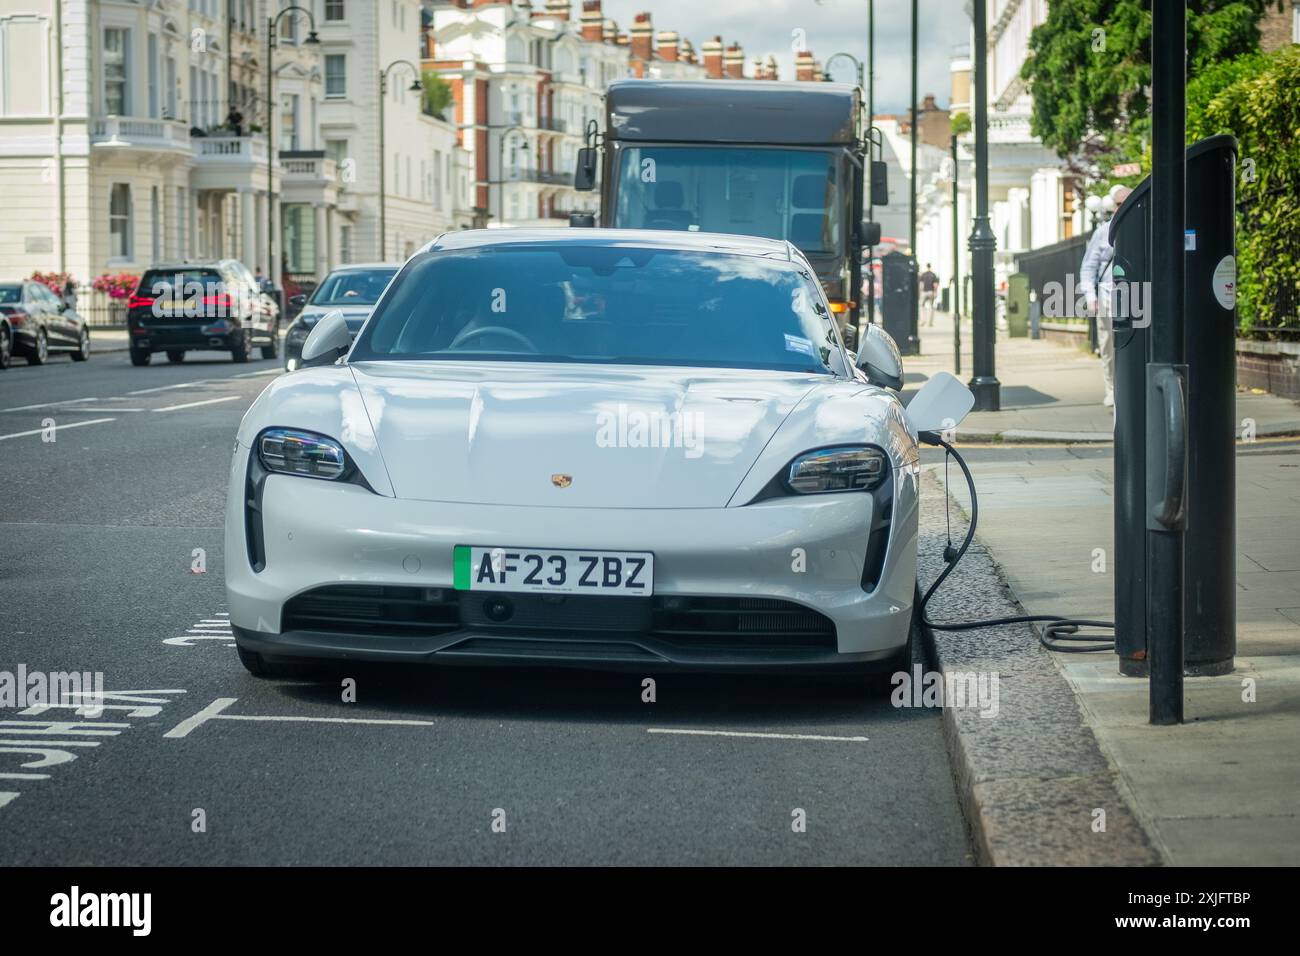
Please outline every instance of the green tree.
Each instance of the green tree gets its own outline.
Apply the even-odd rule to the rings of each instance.
[[[1052,0],[1046,20],[1030,34],[1030,55],[1020,72],[1033,97],[1031,130],[1063,158],[1074,172],[1089,176],[1098,167],[1104,176],[1115,163],[1139,160],[1146,148],[1150,124],[1150,55],[1151,17],[1149,0]],[[1217,63],[1259,49],[1258,21],[1266,9],[1279,0],[1188,0],[1188,69],[1191,78]]]
[[[432,116],[444,117],[445,110],[452,105],[454,101],[452,87],[439,75],[433,71],[424,71],[421,78],[423,89],[423,111]]]
[[[1300,208],[1300,95],[1300,46],[1289,46],[1268,55],[1250,54],[1205,70],[1188,85],[1188,141],[1223,133],[1235,136],[1238,146],[1237,199],[1238,314],[1242,328],[1270,335],[1285,331],[1293,337],[1300,326]]]

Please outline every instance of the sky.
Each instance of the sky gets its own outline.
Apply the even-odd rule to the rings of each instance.
[[[814,55],[824,63],[834,53],[844,51],[867,61],[868,0],[603,0],[605,15],[616,20],[621,31],[627,31],[640,11],[651,11],[656,32],[670,29],[693,41],[698,55],[703,41],[720,34],[726,45],[738,40],[745,49],[747,73],[752,72],[753,57],[775,55],[782,80],[794,79],[793,45],[800,29]],[[918,0],[919,15],[918,68],[919,97],[933,92],[940,107],[947,106],[950,93],[949,64],[954,53],[969,51],[970,22],[962,0]],[[876,112],[897,114],[909,108],[911,0],[875,0],[876,72]],[[853,82],[853,64],[843,56],[834,63],[832,73],[837,81]],[[575,17],[582,5],[576,0],[573,5]]]

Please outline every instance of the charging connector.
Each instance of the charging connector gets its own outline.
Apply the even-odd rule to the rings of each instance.
[[[937,432],[923,431],[918,436],[921,441],[946,450],[945,467],[948,457],[956,461],[967,481],[971,502],[970,523],[961,545],[955,547],[951,539],[951,525],[949,521],[949,539],[943,553],[945,567],[920,599],[919,612],[923,624],[935,630],[960,631],[1027,623],[1044,623],[1040,633],[1040,642],[1051,651],[1082,653],[1114,650],[1114,641],[1096,631],[1114,631],[1114,622],[1071,618],[1055,615],[1029,615],[961,622],[935,622],[926,617],[926,605],[956,567],[973,542],[978,520],[978,498],[972,474],[964,459],[956,449]],[[1086,628],[1090,633],[1079,633]]]

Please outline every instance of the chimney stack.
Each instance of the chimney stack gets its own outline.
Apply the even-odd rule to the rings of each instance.
[[[635,21],[630,30],[630,51],[632,59],[648,63],[653,57],[653,29],[651,13],[646,12],[636,14]]]
[[[656,53],[659,59],[670,62],[677,62],[679,58],[679,34],[674,31],[662,31],[656,34]]]
[[[569,21],[571,11],[570,0],[547,0],[546,5],[546,16],[557,19],[563,21]]]
[[[701,48],[701,53],[707,77],[711,79],[721,79],[723,75],[723,43],[720,36],[714,36],[713,38],[704,42]]]
[[[796,55],[795,65],[796,73],[796,80],[803,82],[813,81],[815,79],[816,63],[813,52],[805,50]]]
[[[601,42],[604,38],[604,20],[601,0],[584,0],[581,17],[581,36],[584,41],[593,42]]]
[[[690,40],[682,39],[680,49],[680,57],[682,61],[691,64],[697,64],[697,59],[694,47]]]
[[[723,59],[726,78],[737,79],[744,79],[744,54],[743,47],[738,43],[733,43],[725,52]]]

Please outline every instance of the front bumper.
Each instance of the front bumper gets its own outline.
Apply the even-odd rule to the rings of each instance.
[[[279,475],[267,477],[260,512],[265,567],[254,573],[249,559],[244,494],[248,450],[240,447],[234,457],[226,519],[226,582],[231,623],[239,646],[275,658],[464,663],[517,663],[717,669],[819,668],[890,660],[908,641],[915,582],[916,530],[916,476],[897,470],[887,502],[887,552],[874,587],[863,588],[868,537],[885,516],[880,498],[857,494],[771,500],[744,507],[713,509],[584,509],[505,507],[386,498],[356,485]],[[498,624],[484,618],[477,603],[502,594],[453,591],[452,549],[457,544],[648,551],[655,554],[654,599],[577,597],[556,603],[555,614]],[[437,630],[375,623],[356,628],[356,615],[325,623],[293,612],[292,598],[308,599],[323,588],[351,585],[380,588],[456,605],[454,624]],[[668,633],[661,622],[679,600],[700,604],[713,601],[826,621],[825,631],[789,637],[750,623],[724,634]],[[579,601],[627,602],[607,607],[566,604]],[[504,595],[520,604],[538,600],[537,595]],[[761,610],[731,620],[760,621]]]

